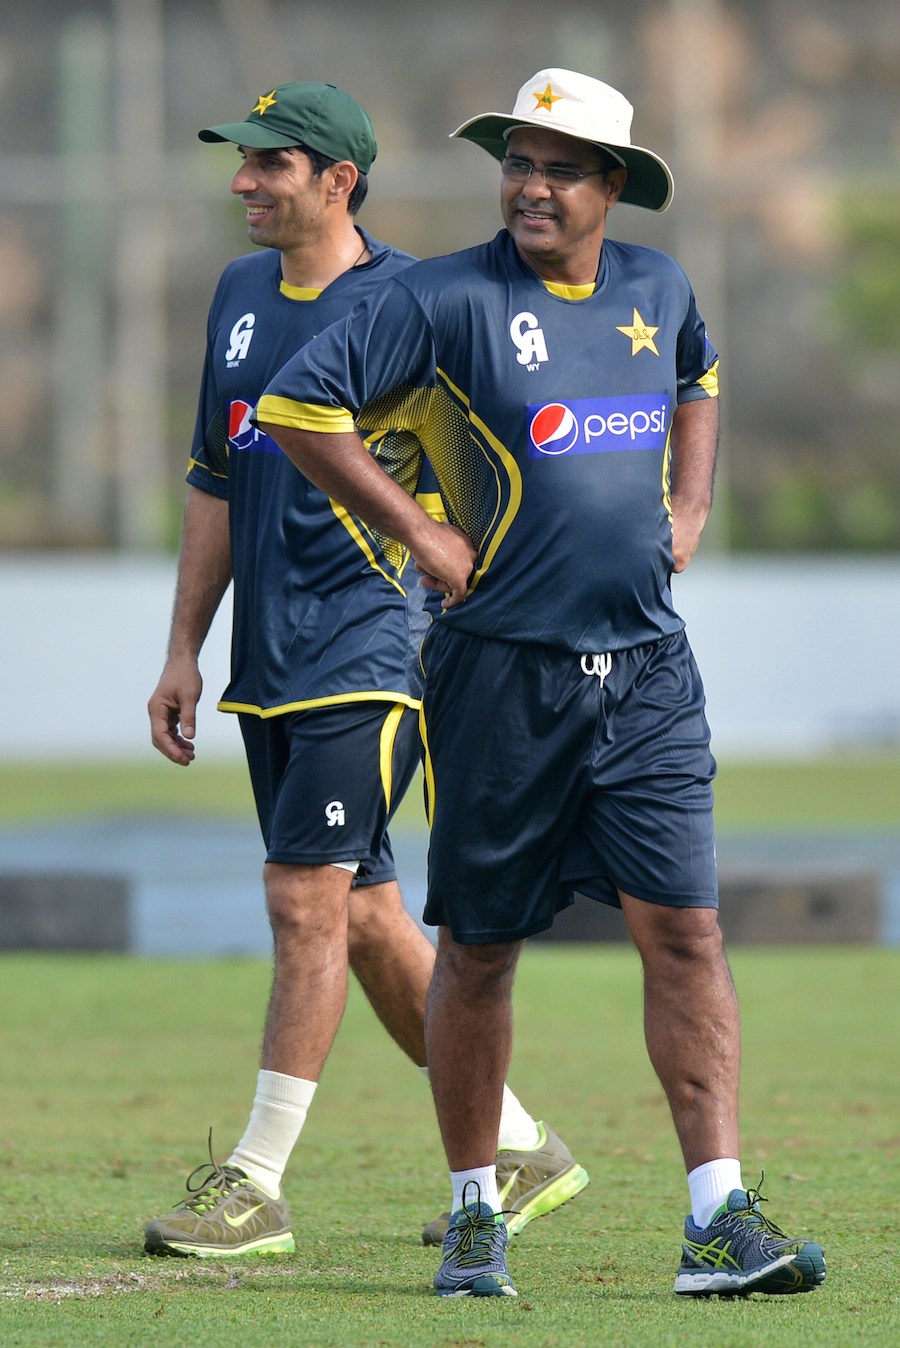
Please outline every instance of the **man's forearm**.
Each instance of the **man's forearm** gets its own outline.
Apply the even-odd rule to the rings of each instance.
[[[437,582],[434,587],[445,591],[444,608],[464,602],[477,551],[470,539],[452,525],[436,522],[374,461],[357,434],[344,432],[327,433],[302,431],[259,421],[259,428],[272,437],[303,474],[318,488],[360,519],[407,548],[420,570]]]
[[[185,506],[176,590],[168,650],[169,658],[187,656],[196,659],[232,576],[232,569],[227,502],[190,486]]]
[[[428,521],[428,516],[408,493],[383,470],[367,451],[359,436],[352,432],[331,433],[309,432],[261,422],[259,427],[279,444],[287,456],[314,485],[349,511],[413,551]]]
[[[718,399],[705,398],[680,404],[676,410],[672,428],[671,461],[672,503],[696,513],[707,515],[711,506],[718,442]]]
[[[687,567],[696,550],[712,504],[715,467],[718,442],[718,399],[701,399],[681,404],[676,410],[672,427],[670,472],[674,567],[676,572],[681,572]]]

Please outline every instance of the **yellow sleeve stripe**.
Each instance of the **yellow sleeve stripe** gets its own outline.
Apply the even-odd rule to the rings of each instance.
[[[261,398],[255,413],[255,418],[260,421],[301,430],[330,433],[351,432],[355,429],[353,414],[345,409],[328,406],[299,403],[293,400],[269,395]]]
[[[195,469],[198,469],[209,473],[211,477],[217,478],[223,481],[227,481],[227,474],[217,473],[212,470],[208,464],[200,462],[191,456],[188,462],[186,475]]]
[[[706,392],[710,398],[718,397],[719,392],[718,369],[719,364],[718,359],[710,368],[697,382]]]

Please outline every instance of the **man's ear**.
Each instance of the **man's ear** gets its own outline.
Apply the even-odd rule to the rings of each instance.
[[[331,186],[329,190],[329,198],[336,201],[348,198],[352,192],[359,177],[359,170],[348,160],[340,161],[331,168]]]
[[[607,188],[608,200],[608,209],[612,208],[620,198],[627,179],[627,170],[623,166],[609,170],[604,180]]]

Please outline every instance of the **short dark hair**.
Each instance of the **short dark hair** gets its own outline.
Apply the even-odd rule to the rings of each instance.
[[[355,216],[363,205],[368,191],[368,179],[365,173],[358,171],[358,179],[348,198],[348,211],[351,216]],[[303,151],[307,156],[310,162],[314,176],[318,178],[329,168],[341,161],[331,158],[305,145],[300,144],[297,148]]]
[[[598,145],[594,147],[599,152],[601,159],[600,169],[604,172],[619,168],[625,167],[622,161],[606,151],[604,147]]]

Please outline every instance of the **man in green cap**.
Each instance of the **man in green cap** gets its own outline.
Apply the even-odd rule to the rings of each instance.
[[[244,122],[203,129],[201,140],[237,144],[241,158],[230,189],[244,201],[249,238],[264,251],[239,257],[224,269],[212,305],[191,464],[168,658],[149,705],[153,744],[171,761],[187,767],[194,759],[200,649],[230,581],[234,582],[232,670],[218,708],[238,715],[267,855],[264,876],[267,907],[274,938],[274,977],[255,1098],[245,1133],[224,1164],[211,1163],[175,1210],[147,1225],[145,1247],[150,1253],[217,1257],[295,1248],[281,1183],[344,1009],[349,966],[385,1027],[416,1065],[425,1070],[424,1007],[434,961],[434,948],[403,908],[386,827],[419,762],[417,632],[426,625],[409,553],[347,512],[310,484],[250,418],[263,387],[301,346],[414,261],[355,226],[377,149],[371,121],[355,100],[331,84],[290,82],[261,96]],[[554,1133],[532,1118],[506,1088],[497,1160],[512,1232],[576,1194],[589,1179]],[[449,1215],[425,1227],[424,1243],[441,1243]],[[403,476],[403,464],[394,453],[392,468]],[[375,444],[382,461],[392,451]]]

